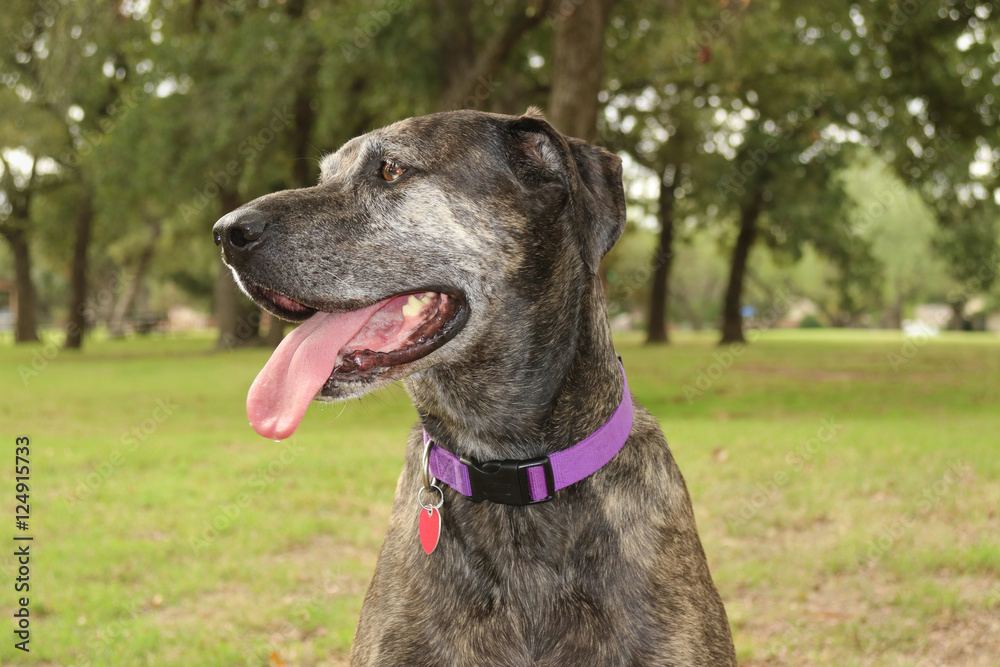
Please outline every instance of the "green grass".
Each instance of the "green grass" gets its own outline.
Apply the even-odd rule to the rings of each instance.
[[[313,406],[294,438],[279,444],[261,439],[246,425],[245,392],[269,354],[261,350],[209,353],[211,339],[194,337],[92,342],[82,355],[42,346],[0,346],[0,436],[11,454],[15,435],[31,436],[32,653],[14,652],[10,633],[1,634],[0,665],[133,666],[339,665],[343,663],[383,534],[414,411],[399,386],[342,406]],[[622,336],[619,343],[634,395],[659,417],[690,487],[706,552],[730,616],[740,657],[744,665],[994,665],[1000,650],[996,621],[1000,608],[1000,338],[958,334],[915,344],[894,333],[772,331],[736,353],[714,347],[712,337],[688,334],[667,348],[647,349],[636,336]],[[7,618],[14,605],[11,548],[0,559],[0,607]],[[8,519],[5,540],[13,537],[13,456],[0,472]]]

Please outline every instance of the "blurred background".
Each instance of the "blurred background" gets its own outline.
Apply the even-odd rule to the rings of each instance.
[[[0,32],[0,447],[30,438],[29,519],[15,525],[15,472],[0,466],[1,537],[32,535],[30,653],[17,649],[4,629],[0,665],[294,667],[345,666],[363,596],[381,544],[414,411],[399,386],[341,406],[313,405],[296,434],[278,445],[252,434],[244,410],[246,390],[288,327],[258,310],[238,292],[212,241],[211,226],[221,215],[265,193],[315,184],[320,159],[354,136],[406,117],[461,108],[515,114],[537,105],[560,131],[604,146],[624,159],[629,223],[601,268],[617,339],[634,395],[659,419],[688,483],[708,560],[728,612],[742,666],[998,667],[1000,660],[1000,6],[995,0],[652,0],[4,0]],[[22,607],[11,584],[21,570],[10,552],[0,554],[0,608],[4,617]]]
[[[719,329],[725,342],[740,341],[746,318],[756,327],[910,328],[928,334],[945,329],[1000,332],[997,265],[1000,158],[1000,40],[997,3],[961,0],[833,2],[553,0],[467,2],[151,1],[104,2],[41,0],[9,3],[0,20],[0,330],[18,342],[36,340],[45,329],[63,329],[67,347],[79,347],[95,329],[109,336],[217,326],[222,344],[275,344],[283,329],[237,295],[208,238],[211,222],[237,206],[267,192],[315,184],[319,159],[352,137],[407,116],[464,108],[515,114],[538,105],[560,131],[605,145],[625,159],[632,225],[603,267],[617,327],[644,329],[650,341],[665,341],[672,329]]]

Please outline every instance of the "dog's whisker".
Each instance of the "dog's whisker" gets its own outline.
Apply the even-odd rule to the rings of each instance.
[[[328,269],[325,273],[336,280],[340,281],[340,282],[349,287],[352,286],[345,280],[332,271]]]

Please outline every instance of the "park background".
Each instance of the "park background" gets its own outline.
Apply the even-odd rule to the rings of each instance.
[[[344,406],[314,406],[296,435],[280,445],[256,437],[245,423],[245,391],[286,328],[239,295],[210,238],[219,216],[261,194],[315,183],[319,159],[353,136],[408,116],[464,108],[515,114],[538,105],[560,131],[604,145],[624,158],[630,224],[602,268],[618,343],[636,397],[659,417],[691,490],[708,558],[730,616],[742,665],[1000,665],[1000,124],[1000,6],[977,0],[860,0],[856,2],[549,0],[322,2],[314,0],[12,0],[0,17],[0,436],[32,438],[31,653],[14,650],[14,634],[0,633],[1,665],[343,665],[383,532],[414,411],[398,386]],[[16,561],[0,555],[0,609],[14,613]],[[14,462],[0,472],[14,537]]]

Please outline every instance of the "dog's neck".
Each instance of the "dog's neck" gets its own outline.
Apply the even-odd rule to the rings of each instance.
[[[525,336],[507,340],[507,346],[484,347],[469,358],[441,364],[411,377],[405,384],[426,429],[440,446],[458,455],[470,457],[480,461],[533,458],[562,450],[585,438],[606,422],[622,399],[623,381],[608,322],[604,292],[595,275],[573,305],[563,306],[554,318],[565,340],[540,340],[531,336],[550,329],[545,326],[529,327]]]

